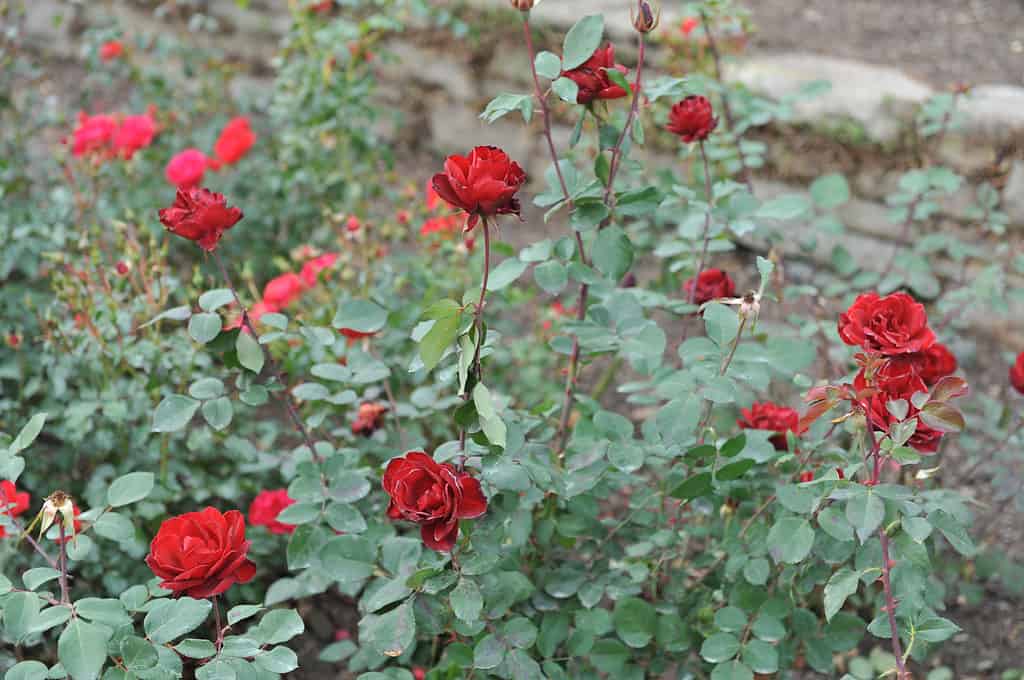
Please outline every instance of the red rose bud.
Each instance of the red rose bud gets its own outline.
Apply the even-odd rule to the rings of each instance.
[[[235,207],[229,207],[224,196],[202,188],[178,189],[174,204],[159,211],[159,220],[170,232],[195,242],[206,251],[213,251],[224,232],[234,226],[243,216],[242,211]]]
[[[800,474],[799,479],[801,483],[811,482],[814,478],[814,473],[811,471],[805,471]]]
[[[250,544],[245,538],[245,519],[238,510],[223,513],[210,506],[199,512],[189,512],[164,521],[151,543],[145,562],[157,577],[161,579],[160,587],[175,593],[201,599],[221,594],[237,583],[246,583],[254,577],[257,568],[247,557]]]
[[[520,205],[515,196],[526,180],[526,175],[520,166],[509,158],[505,152],[495,146],[477,146],[466,156],[452,155],[445,160],[444,172],[433,175],[432,186],[439,196],[454,207],[465,211],[469,216],[464,231],[472,230],[480,217],[486,218],[504,214],[520,215]]]
[[[837,475],[840,480],[844,480],[845,476],[844,472],[842,468],[836,468]]]
[[[383,478],[383,488],[391,498],[387,512],[390,519],[403,519],[420,525],[422,539],[427,547],[440,551],[451,551],[457,540],[459,520],[479,517],[487,511],[487,499],[483,494],[478,481],[467,473],[459,473],[450,463],[439,464],[426,454],[418,451],[390,460]]]
[[[711,103],[706,97],[691,95],[672,106],[669,115],[667,129],[674,134],[678,135],[684,143],[691,143],[695,141],[704,141],[717,126],[718,120],[714,117]]]
[[[151,113],[126,117],[122,120],[113,139],[114,148],[124,158],[129,159],[138,151],[149,146],[157,133],[157,124]]]
[[[278,489],[276,490],[263,490],[255,497],[248,510],[249,523],[254,526],[264,526],[271,534],[285,534],[292,533],[295,529],[295,525],[285,524],[276,520],[282,510],[296,502],[290,497],[286,489]]]
[[[20,347],[22,341],[21,336],[13,332],[11,332],[6,335],[5,340],[9,347],[16,350]]]
[[[734,297],[736,288],[730,276],[725,272],[715,267],[702,271],[696,283],[696,290],[694,291],[695,279],[691,278],[684,282],[683,289],[688,300],[692,297],[694,303],[699,305],[720,298]]]
[[[608,75],[607,70],[612,69],[617,70],[623,74],[628,73],[628,69],[623,65],[615,63],[614,52],[614,46],[609,42],[604,48],[600,47],[582,64],[574,69],[563,71],[561,75],[575,82],[578,87],[577,103],[586,105],[595,100],[607,100],[625,97],[628,93],[625,89],[613,82]]]
[[[121,260],[116,263],[115,268],[117,274],[122,277],[127,276],[131,269],[131,265],[129,261]]]
[[[534,4],[534,0],[510,0],[511,6],[515,9],[522,12],[528,12],[533,8]]]
[[[373,332],[362,332],[348,328],[340,328],[339,332],[347,338],[350,343],[359,340],[371,337],[376,334]]]
[[[107,153],[111,151],[110,147],[118,128],[117,122],[113,116],[105,115],[90,116],[80,111],[77,125],[72,134],[72,156],[79,157],[102,152]]]
[[[769,439],[777,450],[787,450],[787,432],[800,433],[799,422],[799,414],[793,409],[768,402],[755,402],[750,409],[741,409],[742,418],[736,421],[738,426],[742,429],[755,429],[772,431],[777,433]]]
[[[632,22],[634,27],[638,32],[646,34],[652,31],[658,26],[660,19],[660,8],[656,13],[651,7],[647,0],[638,0],[638,6],[636,16],[632,16]]]
[[[334,266],[340,256],[338,253],[327,253],[312,259],[304,264],[300,274],[303,282],[307,287],[311,287],[315,285],[321,272]]]
[[[397,212],[396,217],[397,222],[402,225],[407,225],[411,219],[411,215],[409,211],[405,210],[401,210]]]
[[[335,641],[341,641],[351,639],[351,635],[350,631],[344,629],[340,629],[336,631],[336,632],[334,637]]]
[[[908,359],[912,362],[917,373],[927,386],[931,387],[944,377],[951,375],[956,372],[958,365],[957,359],[945,345],[940,343],[936,343],[929,348],[919,353],[909,355]]]
[[[14,483],[8,480],[4,480],[0,482],[0,513],[9,517],[16,517],[24,513],[29,508],[30,502],[30,495],[26,492],[22,491],[18,491]],[[0,524],[0,538],[7,536],[5,528]]]
[[[115,40],[104,43],[99,50],[99,55],[102,61],[107,62],[117,58],[123,55],[124,51],[123,44],[119,41]]]
[[[189,148],[175,155],[168,163],[165,169],[165,176],[168,182],[179,188],[190,188],[198,186],[203,179],[208,163],[206,155],[200,150],[193,148]]]
[[[214,145],[214,154],[217,162],[217,166],[234,164],[244,157],[255,143],[256,137],[250,126],[250,120],[243,116],[234,118],[228,122],[220,134]]]
[[[846,312],[840,315],[838,323],[838,334],[847,345],[858,345],[868,353],[887,355],[912,354],[929,349],[935,342],[935,335],[928,325],[927,315],[923,306],[906,293],[899,292],[883,297],[873,292],[860,295]]]
[[[361,228],[361,222],[356,216],[352,216],[347,219],[346,225],[346,230],[351,233],[357,233]]]
[[[1024,352],[1021,352],[1017,357],[1015,363],[1011,367],[1009,373],[1009,379],[1011,384],[1019,393],[1024,394]]]
[[[425,680],[426,674],[426,670],[422,667],[416,666],[412,668],[412,673],[414,680]]]
[[[680,30],[684,37],[689,37],[692,32],[700,25],[700,20],[696,17],[685,17],[681,23]]]
[[[263,291],[263,302],[270,306],[282,309],[288,306],[300,297],[305,287],[303,280],[296,273],[288,272],[273,279],[266,284]]]
[[[351,430],[354,434],[366,437],[370,436],[381,427],[384,414],[387,412],[388,408],[380,404],[369,402],[361,404],[358,410],[356,420],[352,423]]]

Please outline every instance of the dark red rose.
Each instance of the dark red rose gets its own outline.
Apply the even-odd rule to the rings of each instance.
[[[814,473],[811,471],[805,471],[800,474],[799,479],[801,483],[811,482],[814,478]]]
[[[589,59],[574,69],[563,71],[560,75],[570,79],[578,85],[577,103],[586,105],[596,100],[618,99],[627,96],[628,92],[609,78],[607,70],[612,69],[616,70],[623,74],[628,73],[628,69],[623,65],[615,63],[614,52],[614,46],[609,42],[604,48],[599,47]]]
[[[310,260],[305,263],[301,271],[300,275],[304,284],[308,287],[314,286],[317,282],[320,272],[330,268],[336,263],[340,256],[338,253],[326,253]]]
[[[123,260],[119,260],[115,266],[115,270],[118,276],[122,277],[126,276],[130,273],[131,269],[131,265],[130,261]]]
[[[30,502],[30,495],[26,492],[22,491],[18,491],[14,483],[8,480],[4,480],[0,482],[0,513],[9,517],[16,517],[22,514],[29,508]],[[0,538],[7,536],[4,526],[0,523]]]
[[[953,374],[958,368],[957,359],[945,345],[940,343],[936,343],[929,348],[919,353],[909,355],[909,360],[913,362],[916,372],[929,387],[934,385],[942,378]]]
[[[277,489],[275,490],[263,490],[255,497],[250,506],[248,512],[249,523],[254,526],[265,526],[270,533],[277,534],[285,534],[294,532],[295,526],[277,521],[278,516],[282,510],[296,502],[290,497],[286,489]]]
[[[109,115],[100,115],[90,116],[80,111],[77,125],[72,134],[72,155],[78,157],[99,153],[108,155],[111,151],[110,146],[118,128],[118,124],[115,118]]]
[[[509,158],[501,149],[491,146],[477,146],[466,156],[452,155],[445,160],[444,172],[433,175],[432,186],[439,196],[454,207],[465,211],[470,215],[464,230],[469,231],[474,228],[480,216],[485,218],[503,214],[520,214],[520,205],[515,195],[526,180],[526,175],[520,166]]]
[[[99,50],[99,55],[102,61],[110,61],[123,55],[124,51],[123,44],[119,41],[115,40],[104,43]]]
[[[305,284],[300,276],[292,272],[288,272],[272,279],[265,286],[263,292],[263,302],[269,306],[281,309],[285,308],[299,298],[305,288]]]
[[[735,285],[728,273],[716,268],[712,268],[702,271],[698,279],[694,293],[694,278],[688,279],[684,284],[683,288],[688,301],[693,295],[693,303],[698,304],[703,304],[712,300],[731,297],[735,297]]]
[[[202,248],[207,251],[214,251],[224,231],[232,228],[243,216],[242,211],[235,207],[228,207],[224,195],[201,188],[178,188],[174,204],[159,211],[159,220],[170,232],[196,242]]]
[[[906,357],[895,357],[861,369],[855,377],[853,385],[858,392],[869,388],[876,388],[894,398],[904,398],[909,399],[914,393],[927,391],[927,386],[917,371],[915,362]]]
[[[887,355],[913,354],[929,349],[935,342],[935,335],[928,325],[927,315],[923,305],[915,301],[910,295],[900,292],[881,297],[875,292],[860,295],[846,312],[840,315],[838,323],[838,334],[847,345],[858,345],[869,353]]]
[[[683,142],[688,143],[705,140],[717,126],[718,120],[713,114],[712,104],[705,96],[691,95],[673,105],[669,114],[667,126],[667,130],[680,137]]]
[[[151,113],[125,117],[121,122],[114,138],[114,146],[117,152],[125,158],[131,158],[135,152],[149,146],[157,132],[157,124]]]
[[[243,116],[234,118],[226,124],[214,145],[215,164],[218,169],[222,165],[234,164],[244,157],[256,141],[256,136],[250,126],[250,120]]]
[[[368,437],[381,427],[384,414],[388,411],[388,407],[377,403],[367,402],[360,405],[355,421],[351,424],[351,430],[354,434]]]
[[[1016,361],[1010,369],[1009,374],[1009,379],[1011,384],[1016,390],[1022,394],[1024,394],[1024,352],[1021,352],[1017,357]]]
[[[168,163],[165,169],[165,176],[168,182],[179,188],[188,188],[197,187],[202,181],[205,171],[209,164],[209,160],[203,152],[194,148],[189,148],[175,155]]]
[[[155,575],[161,579],[160,587],[195,598],[208,598],[223,593],[236,583],[246,583],[255,576],[256,566],[246,557],[250,544],[245,538],[245,519],[238,510],[223,513],[210,506],[199,512],[189,512],[164,521],[152,541],[146,562]]]
[[[799,420],[799,414],[794,409],[768,402],[755,402],[750,409],[741,409],[742,418],[737,420],[737,425],[743,429],[755,429],[773,431],[777,433],[769,439],[777,450],[787,450],[787,432],[800,433]]]
[[[390,518],[406,520],[420,524],[422,539],[427,547],[440,551],[449,551],[454,547],[458,533],[458,520],[479,517],[487,511],[487,499],[483,494],[478,480],[466,473],[458,473],[451,464],[439,464],[426,454],[418,451],[390,460],[383,478],[383,489],[391,496],[387,513]]]

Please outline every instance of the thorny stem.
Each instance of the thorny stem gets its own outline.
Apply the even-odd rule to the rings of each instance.
[[[70,602],[68,585],[67,562],[66,544],[65,521],[62,515],[59,525],[59,556],[58,560],[59,566],[59,581],[61,593],[61,602],[66,605]]]
[[[882,578],[887,612],[891,634],[892,648],[896,663],[897,671],[896,680],[909,680],[910,677],[906,669],[895,613],[896,601],[893,595],[891,585],[891,570],[892,564],[889,552],[889,539],[883,525],[879,531],[882,553]]]
[[[321,462],[321,457],[316,451],[311,435],[301,419],[289,394],[280,369],[267,347],[257,341],[259,337],[249,316],[247,308],[242,303],[220,255],[218,251],[214,250],[213,255],[225,283],[228,287],[241,311],[243,325],[261,347],[266,363],[271,373],[282,387],[283,391],[279,398],[284,405],[296,429],[303,439],[315,461]]]
[[[222,648],[225,630],[222,626],[221,621],[221,616],[219,604],[219,596],[213,596],[212,601],[214,611],[216,634],[216,639],[215,646],[218,654]]]
[[[716,79],[723,87],[721,97],[723,116],[729,133],[735,133],[735,121],[729,100],[725,89],[721,59],[721,55],[718,49],[707,13],[701,10],[701,19],[708,45],[713,61]],[[750,172],[741,149],[739,147],[739,134],[735,140],[737,147],[737,155],[741,168],[742,180],[752,194],[753,188]]]

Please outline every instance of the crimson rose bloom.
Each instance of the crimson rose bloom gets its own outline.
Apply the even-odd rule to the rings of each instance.
[[[302,279],[296,273],[288,272],[273,279],[266,284],[263,293],[263,302],[270,306],[281,309],[286,307],[299,298],[305,287]]]
[[[609,42],[604,48],[598,47],[592,56],[579,66],[570,70],[563,71],[561,75],[574,81],[578,87],[577,103],[587,105],[596,99],[600,100],[615,99],[627,96],[627,91],[609,79],[607,70],[614,69],[625,75],[629,70],[624,66],[615,63],[614,52],[614,46]]]
[[[238,510],[223,513],[210,506],[199,512],[191,512],[164,520],[151,544],[146,562],[155,575],[161,579],[160,587],[195,598],[208,598],[223,593],[236,583],[246,583],[255,576],[256,566],[246,557],[250,544],[245,538],[245,519]]]
[[[690,278],[685,282],[683,288],[688,301],[692,293],[694,302],[699,305],[715,299],[735,296],[735,285],[728,273],[716,268],[709,268],[702,272],[697,280],[695,293],[693,292],[695,278]]]
[[[29,508],[30,500],[30,495],[26,492],[22,491],[18,491],[14,483],[8,480],[4,480],[0,482],[0,513],[9,517],[16,517],[22,514]],[[0,523],[0,538],[7,536],[4,526]]]
[[[114,138],[114,146],[117,151],[126,158],[131,158],[135,152],[150,145],[157,131],[156,122],[150,113],[125,117],[121,123]]]
[[[1011,366],[1009,374],[1010,383],[1016,390],[1022,394],[1024,394],[1024,352],[1021,352],[1018,356],[1013,366]]]
[[[214,250],[224,231],[233,227],[243,216],[242,211],[235,207],[228,207],[224,195],[202,188],[178,188],[175,201],[170,207],[159,210],[159,220],[170,232],[196,242],[200,247],[209,252]]]
[[[200,150],[193,148],[189,148],[175,155],[168,163],[165,169],[165,176],[168,182],[180,188],[189,188],[198,186],[202,181],[208,162],[206,155]]]
[[[770,441],[777,450],[786,450],[787,446],[786,432],[791,431],[799,434],[799,414],[794,409],[768,402],[755,402],[750,409],[741,409],[742,418],[737,420],[737,425],[743,429],[756,429],[773,431],[778,433],[771,437]]]
[[[78,124],[72,134],[72,155],[78,157],[90,154],[109,150],[109,145],[117,132],[118,124],[114,117],[109,115],[99,115],[91,116],[81,111],[78,117]]]
[[[860,345],[866,352],[887,355],[913,354],[930,348],[935,342],[935,335],[928,325],[927,315],[923,305],[915,301],[910,295],[900,292],[883,297],[874,292],[860,295],[846,312],[840,315],[838,323],[838,334],[847,345]]]
[[[684,143],[690,143],[696,141],[704,141],[717,126],[718,120],[713,114],[712,106],[709,100],[704,96],[691,95],[673,105],[669,114],[667,126],[668,131],[679,136]]]
[[[100,47],[99,54],[101,60],[105,62],[110,61],[119,57],[123,54],[124,50],[123,44],[119,41],[114,40],[105,43]]]
[[[515,195],[526,180],[526,175],[520,166],[509,158],[505,152],[495,146],[477,146],[466,156],[452,155],[445,160],[444,172],[433,175],[432,186],[439,196],[454,207],[465,211],[470,215],[464,231],[472,230],[480,217],[486,218],[501,214],[511,214],[520,215],[520,205]]]
[[[331,267],[336,263],[340,256],[338,253],[326,253],[310,260],[305,263],[301,271],[300,275],[304,284],[308,287],[314,286],[317,282],[319,273]]]
[[[248,510],[249,523],[254,526],[265,526],[270,533],[277,534],[293,533],[295,526],[277,521],[277,517],[281,511],[296,502],[288,494],[287,489],[277,489],[275,490],[263,490],[255,497]]]
[[[875,388],[895,398],[908,398],[918,392],[927,391],[927,385],[918,372],[914,361],[907,357],[895,357],[886,360],[872,369],[862,368],[855,377],[853,384],[856,391],[862,391],[870,387]],[[867,374],[871,369],[870,380]]]
[[[421,536],[426,546],[437,551],[450,551],[456,543],[459,520],[479,517],[487,511],[487,500],[483,494],[478,480],[465,473],[458,473],[451,464],[439,464],[423,452],[415,451],[390,461],[383,478],[383,488],[391,498],[387,513],[391,519],[404,519],[421,525]]]
[[[916,371],[926,385],[931,386],[935,384],[944,377],[951,375],[957,370],[958,364],[957,359],[945,345],[940,343],[936,343],[922,352],[907,357],[913,362]]]
[[[242,116],[234,118],[226,124],[214,145],[215,162],[211,163],[217,166],[234,164],[246,155],[257,139],[250,126],[250,120],[246,117]]]

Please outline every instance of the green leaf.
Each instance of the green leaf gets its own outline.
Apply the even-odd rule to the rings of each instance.
[[[167,310],[145,323],[140,325],[139,328],[146,327],[164,319],[168,319],[178,321],[182,321],[190,318],[192,312],[190,307],[186,305],[177,307]]]
[[[745,612],[740,608],[733,606],[727,606],[717,611],[714,617],[714,623],[722,632],[739,632],[743,630],[748,622],[748,618]]]
[[[450,594],[450,604],[457,618],[465,622],[472,623],[478,620],[483,606],[483,599],[478,585],[475,580],[463,576]]]
[[[847,598],[857,592],[860,578],[860,573],[847,568],[842,568],[833,574],[826,585],[824,591],[824,607],[826,620],[830,621],[842,608]]]
[[[236,350],[239,363],[245,368],[257,374],[261,372],[264,364],[265,358],[262,347],[259,344],[249,333],[243,332],[239,332],[236,339]]]
[[[941,532],[943,536],[958,553],[967,557],[973,557],[977,552],[976,546],[964,527],[952,516],[941,510],[937,510],[928,515],[928,521]]]
[[[195,399],[203,400],[216,398],[222,395],[224,391],[224,387],[223,383],[220,379],[212,377],[203,377],[193,382],[189,388],[189,395]]]
[[[227,620],[229,625],[234,625],[239,622],[250,618],[264,609],[262,605],[238,605],[231,608],[227,614]]]
[[[594,244],[592,256],[593,262],[599,271],[616,282],[621,279],[632,265],[634,256],[633,248],[629,238],[621,228],[613,225],[599,232]]]
[[[382,329],[386,323],[388,314],[387,310],[368,300],[357,300],[348,301],[342,304],[334,318],[332,324],[334,328],[345,328],[364,333],[373,333]]]
[[[161,649],[141,637],[131,635],[122,639],[120,643],[120,649],[123,663],[128,671],[133,672],[146,671],[152,669],[160,663],[160,657]]]
[[[157,432],[173,432],[181,429],[187,425],[200,405],[199,401],[183,395],[170,395],[162,400],[154,412],[152,431]]]
[[[8,455],[14,455],[30,446],[38,436],[43,427],[47,417],[47,413],[39,413],[34,415],[22,429],[17,436],[11,443],[8,448]]]
[[[460,313],[435,320],[432,327],[423,337],[419,345],[419,353],[425,369],[429,371],[438,364],[448,347],[453,343],[457,336],[461,318]]]
[[[273,673],[288,673],[298,668],[298,658],[295,652],[284,646],[278,646],[263,652],[253,658],[253,664],[258,667]]]
[[[569,103],[577,103],[578,93],[578,86],[576,82],[566,77],[560,77],[552,83],[552,88],[561,99]]]
[[[846,511],[846,518],[854,528],[862,543],[875,532],[883,520],[885,512],[884,501],[869,488],[847,500]]]
[[[220,316],[215,313],[200,313],[191,317],[188,326],[188,331],[191,337],[197,342],[201,344],[206,344],[213,340],[220,333],[223,324]]]
[[[67,625],[58,640],[58,657],[65,670],[73,680],[97,680],[107,657],[107,643],[111,635],[110,629],[77,619]]]
[[[673,490],[671,495],[675,498],[683,500],[689,500],[712,493],[712,476],[710,472],[702,472],[689,477]]]
[[[107,492],[107,503],[114,508],[130,504],[146,498],[153,489],[155,481],[154,473],[148,472],[134,472],[122,476],[114,480],[110,485]]]
[[[866,627],[863,621],[858,616],[846,612],[840,612],[827,624],[824,630],[826,640],[833,652],[840,653],[854,649],[865,633]]]
[[[105,624],[112,627],[124,625],[131,622],[124,605],[119,599],[109,598],[86,597],[75,602],[75,609],[78,615],[90,621]]]
[[[765,202],[755,212],[756,217],[764,219],[773,219],[785,221],[795,220],[805,216],[809,213],[811,206],[805,197],[797,194],[778,196]]]
[[[149,639],[156,644],[165,644],[195,629],[208,618],[212,605],[209,600],[200,600],[186,597],[175,599],[168,599],[157,601],[149,610],[144,620],[144,628]]]
[[[738,639],[732,633],[716,633],[705,640],[701,648],[700,653],[703,658],[710,663],[719,663],[733,659],[740,649],[740,644]]]
[[[852,541],[854,538],[854,530],[847,520],[844,515],[834,508],[828,507],[820,512],[818,516],[818,524],[828,534],[838,541]]]
[[[537,639],[538,631],[535,625],[528,619],[524,617],[517,617],[508,622],[505,626],[504,631],[504,637],[507,642],[514,647],[522,649],[527,649],[533,646]]]
[[[416,625],[413,609],[412,598],[394,609],[382,615],[367,615],[360,623],[360,641],[367,641],[379,653],[392,658],[400,656],[415,641]]]
[[[518,110],[527,124],[532,118],[534,101],[532,95],[502,93],[490,101],[480,115],[481,119],[488,123],[493,123],[509,113]]]
[[[961,631],[961,628],[953,622],[947,619],[933,615],[917,623],[914,627],[916,637],[930,643],[936,643],[945,641],[957,633]]]
[[[4,680],[45,680],[48,676],[48,670],[46,665],[38,661],[32,660],[20,662],[11,667],[4,676]]]
[[[751,629],[755,637],[761,640],[774,643],[783,640],[787,634],[786,628],[778,618],[765,614],[761,614],[755,621]]]
[[[737,660],[734,660],[719,664],[714,668],[711,674],[711,680],[753,680],[754,676],[750,668],[746,665]]]
[[[830,173],[817,178],[810,186],[810,193],[813,200],[819,207],[826,209],[835,208],[847,202],[850,197],[850,189],[845,177],[839,173]]]
[[[56,579],[60,576],[60,572],[55,569],[48,567],[37,567],[25,571],[22,575],[22,580],[27,590],[35,590],[42,585]]]
[[[198,668],[195,674],[196,680],[237,680],[237,674],[234,668],[227,661],[218,659],[204,665]]]
[[[251,630],[247,634],[262,643],[270,645],[283,643],[288,641],[304,632],[305,628],[302,619],[296,611],[289,609],[275,609],[264,615],[255,631]]]
[[[474,667],[479,669],[486,670],[496,668],[504,660],[505,652],[505,645],[496,635],[490,634],[481,639],[476,645],[474,649]]]
[[[603,15],[591,15],[580,18],[564,37],[561,70],[568,70],[574,69],[581,65],[591,57],[600,45],[604,29],[604,20]]]
[[[198,301],[200,308],[205,312],[212,312],[221,307],[234,301],[234,296],[230,289],[214,289],[201,294]]]
[[[517,279],[523,274],[527,267],[527,263],[523,262],[514,256],[505,260],[491,270],[488,280],[487,289],[490,292],[498,291],[506,287]]]
[[[233,418],[233,406],[230,398],[225,396],[210,401],[204,402],[201,409],[204,418],[209,426],[218,431],[223,430],[230,425]]]
[[[210,658],[216,654],[216,649],[214,643],[204,639],[187,638],[174,647],[177,652],[182,655],[190,658],[201,659]]]
[[[813,529],[807,520],[797,517],[788,517],[778,520],[769,533],[767,541],[778,553],[777,559],[781,562],[795,564],[802,561],[809,554],[814,542],[815,534]]]
[[[634,648],[641,648],[647,645],[653,638],[656,631],[657,613],[650,603],[635,597],[628,597],[620,600],[616,603],[613,613],[613,620],[617,634],[627,646]]]
[[[721,350],[725,350],[733,341],[739,331],[739,319],[737,313],[725,305],[715,302],[706,305],[703,312],[703,318],[707,335]]]
[[[745,645],[743,649],[742,656],[743,662],[755,672],[761,674],[769,674],[776,673],[779,669],[779,657],[778,652],[774,646],[761,640],[752,640]]]
[[[568,282],[568,273],[565,265],[556,260],[550,260],[535,267],[534,272],[534,278],[537,284],[546,292],[552,295],[558,294],[564,288]]]
[[[561,59],[556,55],[548,51],[542,51],[536,55],[534,62],[536,70],[538,75],[548,79],[552,80],[558,77],[562,70]]]

